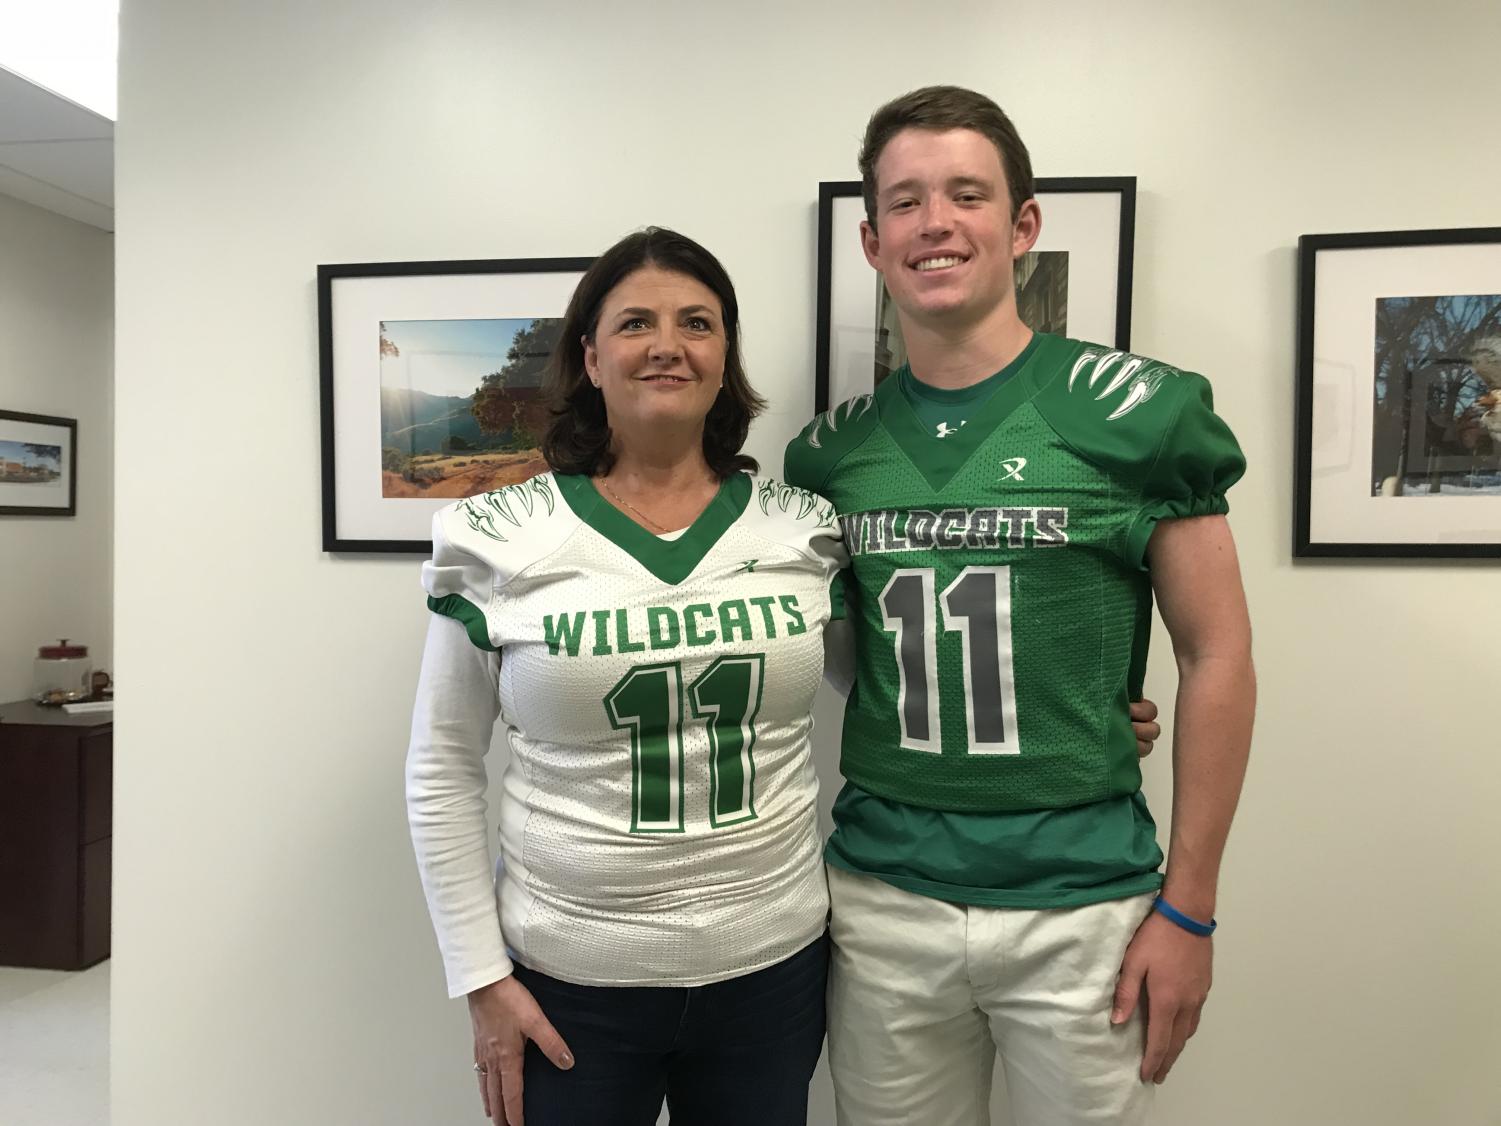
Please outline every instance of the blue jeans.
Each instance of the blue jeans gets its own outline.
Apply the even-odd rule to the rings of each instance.
[[[699,987],[619,987],[572,985],[516,964],[515,976],[531,993],[572,1051],[576,1066],[565,1072],[554,1067],[533,1043],[527,1045],[524,1069],[524,1112],[528,1126],[654,1126],[665,1097],[673,1126],[805,1126],[809,1082],[820,1054],[825,1028],[825,994],[829,952],[827,935],[822,937],[781,963],[742,976]]]

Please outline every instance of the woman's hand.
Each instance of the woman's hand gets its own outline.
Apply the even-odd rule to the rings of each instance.
[[[514,976],[509,976],[467,994],[474,1036],[474,1057],[486,1116],[499,1126],[523,1126],[523,1070],[526,1041],[533,1040],[554,1065],[565,1070],[572,1067],[574,1060],[562,1038],[547,1019],[531,994]]]
[[[1154,743],[1162,734],[1162,727],[1155,722],[1158,712],[1157,705],[1148,698],[1129,703],[1129,714],[1136,737],[1139,757],[1144,757],[1152,752]]]

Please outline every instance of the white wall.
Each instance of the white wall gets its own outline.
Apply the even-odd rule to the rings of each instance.
[[[1217,984],[1201,1032],[1158,1101],[1163,1125],[1495,1123],[1498,1119],[1501,764],[1493,715],[1498,608],[1495,565],[1293,564],[1290,559],[1295,240],[1303,232],[1482,225],[1499,221],[1501,146],[1495,143],[1495,4],[908,3],[563,5],[325,0],[315,5],[124,0],[118,165],[120,510],[118,586],[120,668],[131,687],[118,712],[114,1125],[476,1121],[463,1005],[447,1002],[405,835],[399,777],[424,615],[414,559],[321,555],[314,265],[321,262],[590,254],[647,221],[680,227],[721,254],[741,290],[750,372],[775,406],[751,440],[769,463],[812,408],[814,204],[818,180],[851,178],[858,134],[876,103],[921,83],[950,80],[984,89],[1014,113],[1042,174],[1139,176],[1135,346],[1208,373],[1253,466],[1232,500],[1257,631],[1263,702],[1254,762],[1225,870]],[[1167,820],[1167,754],[1151,763],[1153,802]],[[1162,649],[1151,687],[1170,700],[1173,677]],[[813,1122],[831,1121],[821,1072]],[[832,742],[824,737],[824,778],[833,784]]]
[[[64,637],[86,644],[95,668],[112,668],[113,420],[112,340],[113,322],[113,237],[108,233],[0,194],[0,409],[78,419],[77,513],[72,517],[0,517],[0,696],[0,702],[21,699],[30,693],[37,647]]]

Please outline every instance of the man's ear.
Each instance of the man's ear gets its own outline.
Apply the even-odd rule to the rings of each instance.
[[[878,258],[879,252],[879,236],[873,223],[867,220],[862,220],[860,224],[860,233],[862,249],[869,264],[878,271],[881,269]]]
[[[1042,221],[1040,206],[1035,198],[1025,201],[1019,210],[1013,229],[1013,240],[1012,257],[1017,260],[1031,250],[1040,236]]]

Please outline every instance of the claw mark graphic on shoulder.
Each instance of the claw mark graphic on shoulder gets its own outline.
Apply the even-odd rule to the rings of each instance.
[[[1014,549],[1060,547],[1068,544],[1068,508],[1005,506],[999,507],[887,510],[848,514],[839,518],[848,551],[854,556],[926,550],[958,550],[968,548],[1005,548]]]
[[[555,503],[550,485],[545,478],[537,477],[527,482],[509,485],[465,500],[460,506],[471,528],[494,540],[508,542],[496,523],[497,517],[519,529],[521,525],[521,514],[529,517],[533,514],[537,500],[541,500],[549,515],[554,511]]]
[[[870,409],[873,403],[873,394],[864,394],[852,398],[815,417],[807,432],[806,441],[811,448],[822,448],[821,432],[825,427],[831,432],[837,432],[839,424],[858,418]]]
[[[757,499],[762,512],[770,515],[773,504],[781,511],[801,520],[812,514],[818,527],[832,527],[835,522],[834,507],[815,494],[796,486],[764,480],[759,486]]]
[[[1096,401],[1102,400],[1125,387],[1125,396],[1107,417],[1108,422],[1122,417],[1152,398],[1167,377],[1181,375],[1180,369],[1147,358],[1119,351],[1102,352],[1089,348],[1078,356],[1069,377],[1068,390],[1072,392],[1079,377],[1092,364],[1087,379],[1087,389],[1092,391],[1101,379],[1109,375],[1109,379],[1095,397]]]

